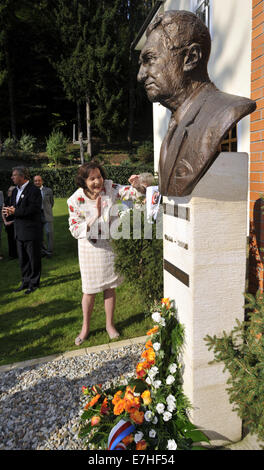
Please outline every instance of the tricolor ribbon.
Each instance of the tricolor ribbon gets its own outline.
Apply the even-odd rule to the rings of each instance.
[[[108,450],[124,450],[127,448],[126,447],[121,441],[127,436],[135,430],[135,426],[128,421],[121,419],[113,428],[110,433],[108,439]]]

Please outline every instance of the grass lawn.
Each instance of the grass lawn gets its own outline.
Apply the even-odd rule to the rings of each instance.
[[[42,268],[41,287],[28,296],[23,292],[13,293],[14,289],[20,285],[21,279],[18,260],[8,260],[7,241],[5,230],[2,231],[2,247],[5,258],[0,263],[0,365],[31,359],[76,349],[74,340],[80,331],[82,322],[81,299],[81,284],[77,253],[77,241],[71,235],[68,229],[68,217],[66,199],[60,198],[55,200],[54,213],[55,245],[54,256],[50,259],[43,258]],[[117,290],[117,299],[115,315],[115,324],[120,333],[120,340],[144,335],[152,324],[151,319],[144,314],[144,305],[139,294],[124,282]],[[104,344],[110,341],[105,329],[105,316],[103,302],[103,294],[99,293],[96,297],[89,338],[82,344],[80,348]]]

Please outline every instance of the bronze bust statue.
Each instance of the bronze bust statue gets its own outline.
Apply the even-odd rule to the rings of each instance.
[[[207,64],[210,56],[211,42],[209,31],[202,21],[193,13],[182,10],[176,11],[172,10],[157,16],[149,26],[146,32],[147,39],[140,55],[140,67],[138,75],[138,81],[143,83],[150,102],[159,102],[171,111],[171,117],[167,132],[161,147],[159,165],[159,189],[162,195],[169,196],[188,196],[219,154],[219,146],[225,135],[238,121],[256,109],[256,103],[247,98],[221,92],[211,81],[208,75]]]

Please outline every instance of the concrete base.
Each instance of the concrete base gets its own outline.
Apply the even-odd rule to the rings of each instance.
[[[184,368],[184,392],[189,398],[194,408],[191,414],[192,421],[208,435],[213,445],[221,445],[242,440],[242,423],[232,408],[226,390],[227,373],[223,373],[223,364],[207,364],[214,359],[213,353],[209,352],[204,339],[207,334],[221,336],[224,331],[229,332],[235,324],[235,319],[244,320],[244,300],[246,265],[247,205],[248,170],[248,155],[244,153],[221,153],[190,196],[178,198],[163,198],[164,206],[164,296],[174,300],[180,322],[185,325],[185,348],[183,360]]]

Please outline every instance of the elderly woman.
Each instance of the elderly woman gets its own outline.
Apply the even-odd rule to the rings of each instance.
[[[111,215],[111,210],[117,199],[123,199],[129,191],[129,198],[136,200],[138,196],[137,191],[131,193],[131,187],[125,187],[115,184],[111,180],[107,180],[103,169],[97,162],[90,162],[79,167],[77,178],[78,189],[67,201],[69,212],[69,228],[71,233],[78,241],[78,253],[82,284],[83,295],[82,300],[83,322],[81,331],[75,340],[77,346],[81,345],[88,335],[90,327],[90,319],[92,314],[96,293],[104,292],[104,304],[106,316],[106,330],[111,340],[119,336],[114,324],[114,313],[116,296],[115,289],[123,281],[114,270],[114,255],[109,240],[106,236],[102,235],[105,220],[109,223],[110,227],[115,217]],[[138,175],[132,175],[129,180],[132,186],[136,188],[140,180]]]

